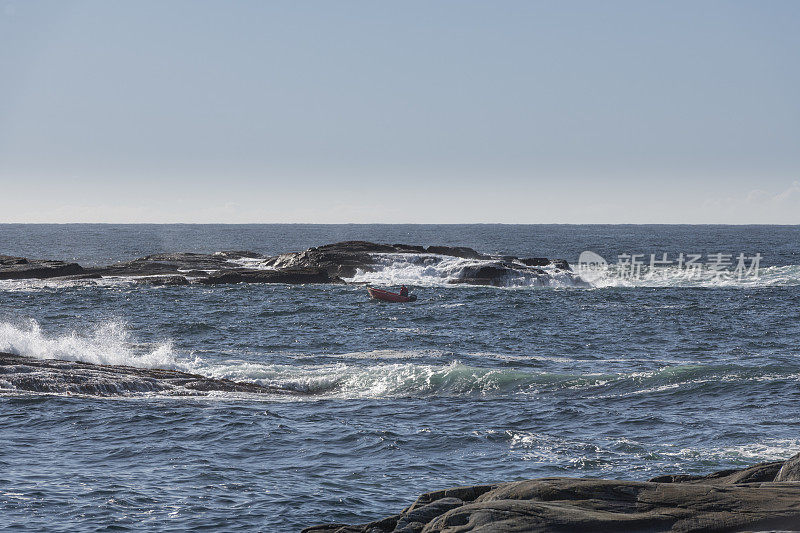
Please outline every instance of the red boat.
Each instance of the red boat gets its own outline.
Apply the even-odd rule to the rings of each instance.
[[[370,296],[375,299],[392,302],[412,302],[417,299],[416,295],[403,296],[403,295],[385,290],[368,287],[366,288]]]

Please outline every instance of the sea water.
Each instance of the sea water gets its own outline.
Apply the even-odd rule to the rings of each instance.
[[[392,288],[405,283],[419,299],[411,304],[387,304],[369,300],[363,285],[252,285],[153,287],[122,278],[94,282],[0,281],[0,351],[39,358],[178,370],[275,386],[284,393],[266,396],[220,393],[189,397],[144,392],[132,382],[105,396],[17,391],[0,374],[0,526],[22,531],[170,530],[293,531],[320,522],[366,522],[399,511],[422,492],[453,486],[551,476],[645,479],[664,473],[702,473],[788,457],[800,451],[800,232],[797,226],[221,225],[0,225],[0,254],[75,261],[85,265],[102,265],[159,252],[245,250],[274,254],[350,239],[390,243],[470,246],[484,253],[566,259],[576,267],[581,251],[594,251],[609,262],[586,286],[555,275],[546,286],[509,278],[501,288],[452,284],[467,259],[378,256],[378,271],[357,273],[351,280]],[[697,253],[705,263],[717,253],[730,254],[732,271],[741,252],[749,261],[760,253],[757,275],[688,276],[676,258]],[[621,257],[636,254],[646,263],[665,253],[673,264],[632,276]]]

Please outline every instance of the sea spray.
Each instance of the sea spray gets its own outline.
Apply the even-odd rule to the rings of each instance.
[[[58,336],[51,336],[44,333],[36,320],[30,319],[19,324],[8,322],[0,322],[0,351],[40,359],[58,359],[108,365],[122,365],[146,368],[168,368],[190,370],[190,365],[186,362],[179,361],[174,354],[172,342],[168,341],[154,345],[143,345],[132,342],[131,335],[125,324],[119,321],[107,321],[83,330],[74,329],[70,333]]]

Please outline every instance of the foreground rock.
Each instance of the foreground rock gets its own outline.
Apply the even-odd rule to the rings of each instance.
[[[31,358],[0,352],[0,392],[15,392],[24,391],[44,393],[78,394],[106,396],[127,395],[138,393],[161,393],[173,395],[192,395],[218,391],[261,394],[293,393],[297,392],[250,383],[215,378],[174,370],[141,368],[119,365],[101,365],[81,362]]]
[[[662,476],[646,482],[560,478],[547,478],[499,484],[456,488],[423,494],[409,507],[397,514],[378,521],[360,525],[329,524],[305,528],[304,533],[391,533],[536,532],[671,532],[800,531],[800,458],[800,454],[785,462],[764,463],[740,470],[729,470],[705,476]]]

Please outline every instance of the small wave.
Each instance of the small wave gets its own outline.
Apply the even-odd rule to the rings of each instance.
[[[495,441],[505,441],[511,453],[525,460],[548,463],[563,463],[569,459],[568,469],[603,470],[633,456],[637,460],[643,460],[652,465],[646,471],[663,471],[667,464],[679,471],[687,464],[698,461],[706,464],[729,465],[747,465],[760,462],[785,460],[796,454],[800,443],[799,439],[765,439],[759,442],[736,445],[685,447],[668,443],[657,443],[626,438],[607,437],[591,441],[584,441],[562,435],[530,431],[517,431],[507,430],[503,432],[488,430],[477,435]]]
[[[385,397],[414,395],[449,394],[457,395],[506,391],[541,381],[550,382],[558,377],[511,370],[473,367],[457,362],[446,365],[431,365],[408,363],[379,364],[367,366],[341,364],[299,367],[283,365],[265,365],[256,363],[236,362],[209,368],[212,375],[229,379],[252,381],[264,385],[311,394],[333,394],[346,397]]]
[[[231,379],[237,381],[251,381],[267,386],[315,395],[333,395],[339,397],[368,397],[492,395],[523,394],[544,394],[560,390],[585,390],[595,398],[621,397],[633,395],[675,392],[708,384],[731,383],[746,383],[781,380],[800,380],[796,370],[769,368],[756,369],[734,365],[675,365],[652,371],[611,374],[589,374],[546,372],[504,368],[491,368],[470,366],[457,361],[440,365],[405,362],[385,363],[373,351],[363,359],[375,359],[376,363],[371,365],[340,363],[325,365],[292,366],[233,361],[208,367],[205,371],[215,377]],[[350,359],[359,359],[350,354]]]

